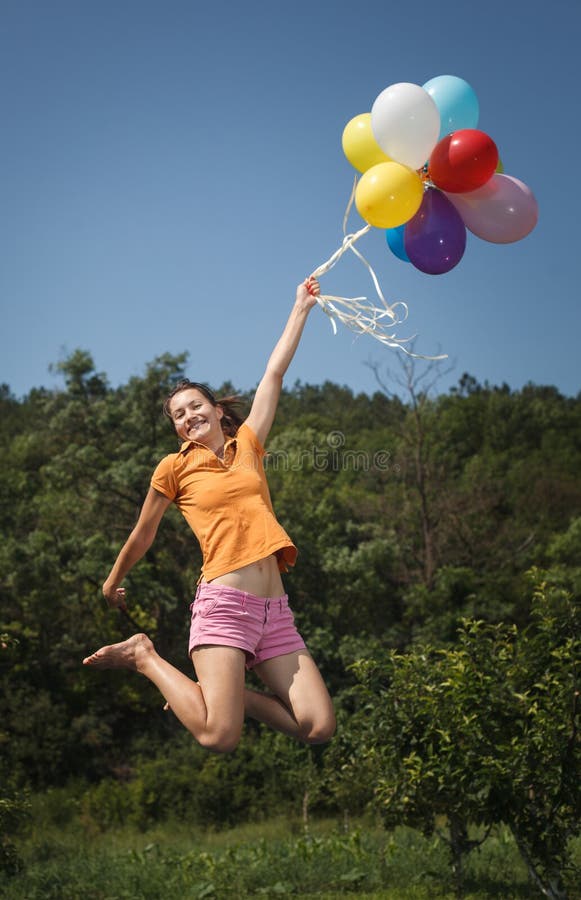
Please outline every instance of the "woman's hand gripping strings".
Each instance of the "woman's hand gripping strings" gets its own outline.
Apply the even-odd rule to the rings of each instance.
[[[318,281],[315,277],[311,275],[303,282],[298,286],[296,294],[296,301],[298,305],[303,306],[306,310],[310,310],[317,303],[317,299],[320,294],[320,286]]]

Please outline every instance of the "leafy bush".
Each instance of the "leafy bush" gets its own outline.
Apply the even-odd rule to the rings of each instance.
[[[431,835],[440,816],[447,824],[447,836],[459,885],[465,856],[478,844],[468,835],[471,822],[487,827],[503,822],[509,825],[533,879],[548,897],[565,897],[564,880],[571,879],[570,838],[581,830],[581,757],[579,743],[579,661],[581,657],[581,616],[578,597],[572,594],[562,570],[550,573],[532,572],[532,624],[521,632],[514,626],[465,621],[456,646],[449,649],[414,646],[407,652],[383,651],[355,663],[353,667],[360,681],[358,711],[350,718],[342,743],[343,761],[332,748],[328,756],[329,780],[343,800],[362,777],[373,786],[373,801],[388,828],[404,822]],[[334,766],[340,774],[333,779]]]
[[[84,791],[80,803],[83,820],[87,828],[102,831],[129,823],[143,830],[158,822],[172,820],[212,827],[222,827],[239,822],[263,819],[272,814],[273,808],[284,808],[297,814],[302,810],[305,791],[310,791],[309,801],[315,809],[317,802],[317,761],[321,750],[297,744],[285,737],[261,727],[244,735],[235,753],[226,755],[211,754],[199,747],[187,733],[181,734],[153,758],[138,758],[122,780],[107,778]]]
[[[12,791],[5,790],[4,795],[0,797],[0,871],[12,876],[22,869],[22,861],[17,849],[16,838],[25,828],[29,822],[30,808],[28,796]]]

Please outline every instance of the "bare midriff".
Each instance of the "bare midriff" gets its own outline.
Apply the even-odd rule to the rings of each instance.
[[[272,555],[212,579],[209,583],[226,585],[259,597],[272,598],[279,598],[285,594],[276,556]]]

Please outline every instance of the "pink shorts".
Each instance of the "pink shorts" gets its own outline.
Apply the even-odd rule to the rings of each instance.
[[[305,644],[295,626],[293,614],[289,607],[287,595],[277,598],[262,598],[223,584],[201,583],[198,587],[195,600],[190,607],[192,613],[189,644],[189,652],[202,645],[232,646],[243,650],[247,657],[246,667],[250,669],[259,663],[278,656],[305,649]]]

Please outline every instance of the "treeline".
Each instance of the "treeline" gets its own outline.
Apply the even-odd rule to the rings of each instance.
[[[389,825],[403,821],[429,833],[444,816],[457,878],[461,878],[462,859],[474,846],[468,827],[508,823],[539,887],[565,897],[569,841],[579,821],[578,665],[581,520],[581,398],[564,397],[555,388],[529,385],[519,391],[482,384],[465,375],[450,393],[433,396],[410,361],[402,365],[397,394],[378,372],[378,390],[371,397],[331,383],[285,389],[268,446],[269,479],[276,513],[299,547],[298,565],[285,580],[298,623],[336,699],[341,729],[328,749],[304,749],[249,722],[240,750],[228,757],[210,757],[187,740],[148,682],[124,673],[95,673],[80,666],[87,652],[130,635],[136,622],[176,666],[191,674],[186,651],[189,605],[200,564],[199,550],[179,513],[170,510],[148,555],[127,579],[131,621],[106,609],[99,587],[135,521],[155,463],[177,443],[161,412],[161,400],[184,371],[186,356],[162,355],[124,386],[112,388],[85,352],[77,351],[59,366],[65,385],[61,391],[36,390],[17,400],[5,385],[0,394],[1,509],[0,730],[4,808],[23,790],[60,792],[59,815],[74,807],[100,828],[129,819],[142,826],[171,815],[223,825],[285,809],[356,813],[371,805]],[[214,387],[220,392],[236,390],[230,383]]]

